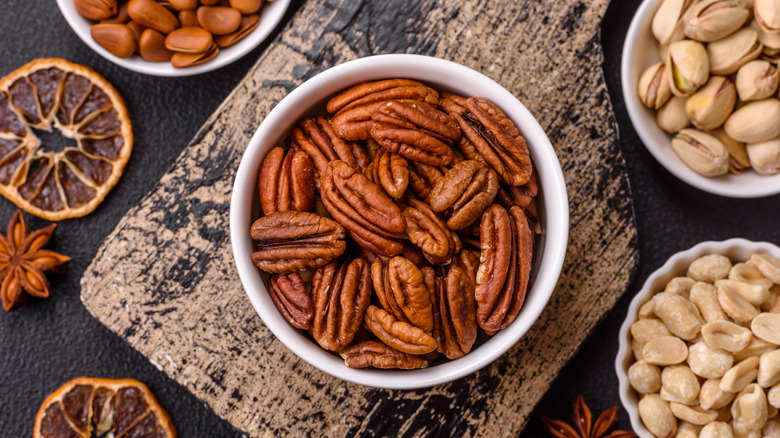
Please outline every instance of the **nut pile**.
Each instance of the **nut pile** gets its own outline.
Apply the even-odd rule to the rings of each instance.
[[[73,0],[77,10],[83,17],[99,22],[91,27],[91,35],[96,42],[116,56],[124,58],[137,54],[149,62],[170,62],[175,68],[183,68],[207,62],[218,55],[220,48],[229,47],[245,37],[257,27],[259,20],[259,13],[266,0],[132,0],[125,2],[121,0]]]
[[[341,354],[348,367],[423,369],[440,354],[454,360],[470,352],[481,330],[490,335],[514,322],[523,305],[531,271],[534,234],[538,229],[535,198],[538,190],[527,144],[515,125],[495,104],[478,97],[467,98],[435,90],[417,81],[393,79],[359,84],[333,97],[326,106],[330,116],[310,116],[296,122],[286,142],[288,149],[276,147],[264,158],[258,178],[262,216],[252,224],[250,234],[256,246],[251,259],[262,270],[271,274],[269,292],[279,311],[292,326],[307,331],[322,348]]]
[[[638,407],[640,419],[655,437],[699,437],[703,438],[744,437],[780,437],[780,280],[780,259],[764,254],[753,254],[749,260],[734,265],[726,256],[711,254],[697,259],[690,264],[686,277],[673,278],[662,292],[657,293],[639,308],[637,319],[630,327],[632,348],[636,361],[628,370],[628,381],[641,397]]]
[[[763,175],[780,173],[780,101],[778,97],[780,43],[780,2],[773,0],[663,0],[653,19],[651,31],[658,41],[661,61],[645,70],[638,83],[638,95],[644,105],[657,111],[657,124],[665,131],[673,134],[672,147],[681,160],[693,170],[704,176],[713,177],[729,173],[740,174],[750,168]]]

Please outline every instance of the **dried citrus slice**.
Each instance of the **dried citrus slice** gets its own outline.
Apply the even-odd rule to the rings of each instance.
[[[112,379],[85,377],[79,377],[65,384],[48,396],[41,406],[36,417],[33,438],[87,438],[94,437],[117,438],[176,438],[176,431],[167,414],[144,384],[134,379]]]
[[[27,212],[49,220],[58,220],[83,216],[96,208],[121,176],[132,151],[133,141],[132,127],[123,100],[113,86],[92,69],[57,58],[45,58],[32,61],[0,79],[0,193]],[[34,130],[51,131],[55,128],[70,144],[56,152],[40,141]]]

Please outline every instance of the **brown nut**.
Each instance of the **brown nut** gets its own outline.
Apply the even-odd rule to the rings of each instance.
[[[171,60],[172,66],[176,68],[184,68],[204,63],[216,57],[219,52],[219,47],[215,44],[213,44],[206,52],[192,54],[188,53],[174,53]]]
[[[117,13],[109,18],[100,20],[100,24],[126,24],[131,20],[127,11],[127,3],[122,3],[119,7]]]
[[[130,0],[128,7],[128,13],[132,20],[143,26],[154,29],[166,35],[177,28],[179,24],[177,19],[170,11],[160,4],[152,0]]]
[[[524,302],[530,274],[533,248],[533,236],[525,216],[520,208],[514,206],[507,212],[501,205],[494,204],[487,209],[482,217],[480,228],[481,261],[476,278],[476,299],[478,306],[477,316],[479,325],[485,330],[495,331],[505,328],[515,320]]]
[[[440,179],[441,179],[446,171],[446,168],[442,168],[412,161],[408,162],[410,171],[409,174],[409,186],[417,197],[426,201],[436,183]]]
[[[398,256],[393,258],[386,264],[379,262],[374,262],[371,266],[371,274],[373,286],[380,303],[385,310],[389,312],[398,320],[408,323],[429,333],[433,330],[433,313],[430,292],[424,283],[421,271],[411,262],[403,257]]]
[[[171,6],[175,9],[179,11],[186,11],[195,10],[198,6],[198,0],[168,0]]]
[[[299,329],[307,330],[311,327],[311,323],[314,315],[314,306],[299,273],[296,272],[288,275],[282,275],[276,274],[271,276],[270,281],[269,293],[274,303],[279,311],[290,324]]]
[[[426,203],[409,197],[408,202],[409,206],[402,211],[406,221],[406,232],[410,242],[420,248],[425,259],[434,264],[448,264],[453,256],[460,251],[462,244],[458,235],[449,229],[443,219],[437,216]]]
[[[295,152],[291,150],[286,153],[280,146],[269,152],[262,164],[258,179],[258,186],[262,211],[266,215],[276,211],[313,211],[315,206],[315,198],[316,194],[314,177],[315,171],[311,160],[307,154],[301,151]]]
[[[264,0],[230,0],[229,3],[230,6],[240,11],[243,15],[254,14],[260,10],[264,3]]]
[[[389,257],[400,254],[403,248],[402,243],[397,240],[406,237],[406,223],[399,207],[383,191],[380,187],[343,161],[337,160],[329,163],[321,176],[321,196],[323,203],[332,216],[348,230],[352,238],[361,246],[375,253]]]
[[[229,34],[237,30],[241,24],[241,13],[236,9],[230,7],[216,6],[202,6],[197,9],[197,15],[199,24],[207,31],[215,35],[222,35]]]
[[[438,310],[435,314],[438,322],[434,335],[438,345],[437,349],[449,359],[456,359],[469,353],[477,337],[477,331],[478,327],[476,314],[477,306],[474,296],[476,285],[468,270],[454,262],[447,272],[445,277],[436,277],[435,282],[436,306]]]
[[[138,50],[143,59],[150,62],[167,62],[171,60],[173,53],[165,47],[165,36],[153,29],[145,29],[140,37]]]
[[[179,12],[178,16],[179,22],[181,27],[195,27],[199,25],[196,12],[193,10],[184,10]]]
[[[450,146],[461,137],[461,131],[454,119],[446,114],[423,102],[411,101],[390,101],[383,104],[371,114],[371,125],[370,129],[371,137],[381,146],[390,151],[401,155],[410,160],[435,166],[448,165],[454,160],[454,155]]]
[[[110,18],[118,14],[118,5],[116,0],[74,0],[74,5],[78,13],[87,19],[96,21]]]
[[[366,151],[358,143],[345,141],[336,132],[328,119],[322,116],[304,118],[295,125],[291,134],[291,148],[303,150],[310,156],[319,173],[324,171],[330,161],[341,160],[351,167],[363,172],[370,160]]]
[[[231,46],[244,38],[252,32],[258,26],[259,20],[259,16],[255,14],[253,15],[247,15],[243,16],[239,27],[235,32],[215,37],[215,41],[219,47],[223,48]]]
[[[366,169],[366,175],[369,179],[378,184],[383,188],[388,195],[395,199],[400,199],[404,194],[409,183],[409,166],[407,160],[399,155],[380,148],[372,161]]]
[[[459,163],[454,166],[437,182],[429,196],[428,202],[434,212],[447,212],[448,219],[447,224],[450,229],[459,230],[469,226],[479,219],[486,208],[493,202],[498,190],[498,178],[495,172],[483,162],[472,160],[468,160]]]
[[[311,329],[311,333],[314,338],[323,348],[333,351],[339,351],[351,343],[362,324],[365,312],[370,302],[371,294],[371,284],[370,269],[365,259],[357,258],[353,260],[334,261],[315,271],[312,282],[312,299],[315,311]]]
[[[116,56],[122,58],[126,58],[130,56],[135,52],[136,44],[134,33],[129,27],[123,24],[96,24],[91,27],[91,33],[92,37],[97,43]]]
[[[383,342],[389,346],[401,352],[412,354],[426,354],[435,350],[437,345],[433,337],[423,330],[408,323],[398,320],[390,313],[382,309],[372,305],[367,308],[364,317],[366,327]]]
[[[390,347],[383,343],[378,341],[365,341],[360,343],[352,345],[342,350],[340,354],[344,359],[347,366],[351,368],[363,368],[370,367],[382,369],[413,369],[426,368],[429,362],[420,356],[403,353]]]
[[[271,273],[288,273],[303,269],[323,266],[342,254],[346,248],[345,231],[341,225],[332,220],[313,213],[312,212],[274,212],[255,221],[249,233],[256,243],[256,250],[251,257],[254,264],[262,270]]]
[[[171,32],[165,39],[165,47],[169,50],[184,53],[201,53],[207,51],[211,46],[213,42],[212,34],[200,27],[182,27]]]

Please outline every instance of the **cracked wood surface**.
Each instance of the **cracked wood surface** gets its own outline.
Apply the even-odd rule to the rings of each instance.
[[[301,6],[276,40],[200,131],[149,195],[123,218],[102,246],[82,280],[82,301],[92,314],[233,425],[251,436],[365,435],[370,436],[517,436],[533,408],[566,362],[627,287],[637,264],[636,231],[624,160],[618,146],[615,121],[600,68],[602,60],[598,31],[608,0],[453,0],[423,1],[311,0]],[[299,359],[271,334],[251,307],[238,278],[229,241],[228,222],[231,185],[246,143],[266,114],[294,87],[321,71],[354,58],[381,53],[417,53],[449,59],[482,72],[510,90],[533,113],[552,141],[563,167],[571,209],[570,242],[562,274],[550,302],[534,326],[516,346],[485,369],[454,382],[425,390],[395,391],[371,389],[334,379]]]

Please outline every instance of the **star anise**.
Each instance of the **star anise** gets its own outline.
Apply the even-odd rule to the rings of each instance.
[[[592,415],[582,396],[579,396],[573,406],[573,426],[562,421],[541,417],[546,429],[553,437],[560,438],[632,438],[637,436],[633,431],[625,431],[619,430],[608,432],[617,422],[617,406],[612,407],[601,414],[593,425],[592,420]]]
[[[25,297],[23,290],[30,295],[44,299],[50,295],[49,283],[43,272],[57,268],[69,261],[70,257],[48,250],[40,249],[48,243],[56,227],[56,223],[28,234],[29,230],[20,211],[18,209],[9,223],[6,237],[0,236],[0,297],[5,311],[13,311],[23,304]]]

